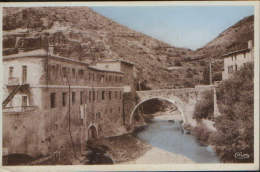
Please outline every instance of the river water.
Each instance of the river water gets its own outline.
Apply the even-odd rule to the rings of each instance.
[[[191,135],[185,134],[182,133],[178,123],[168,122],[168,120],[156,119],[152,119],[152,122],[143,130],[137,133],[137,137],[142,140],[151,145],[154,147],[157,147],[164,150],[168,152],[171,152],[176,154],[180,154],[190,159],[195,162],[200,163],[220,163],[219,159],[214,152],[211,147],[207,146],[202,146],[197,142],[195,137]]]

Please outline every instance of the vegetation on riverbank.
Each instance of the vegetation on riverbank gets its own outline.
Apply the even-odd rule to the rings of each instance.
[[[212,119],[214,114],[214,102],[212,94],[213,96],[213,91],[205,91],[200,100],[196,104],[195,109],[193,114],[193,118],[199,121],[202,119]]]
[[[216,152],[220,158],[224,162],[253,162],[254,153],[254,134],[253,130],[254,118],[254,84],[253,80],[254,76],[253,63],[249,63],[242,68],[238,71],[229,79],[222,82],[217,89],[217,100],[218,105],[221,115],[213,119],[215,122],[216,132],[210,132],[203,128],[199,127],[194,128],[192,134],[196,136],[200,143],[211,145],[214,145]],[[208,102],[207,96],[205,96],[196,108],[196,112],[194,114],[194,118],[199,121],[204,118],[207,118],[212,115],[210,110],[214,104]],[[209,111],[209,116],[204,114]],[[202,105],[203,102],[206,105]]]
[[[215,124],[218,132],[214,135],[210,141],[212,144],[216,145],[216,150],[221,159],[226,162],[253,162],[254,140],[254,130],[253,132],[254,124],[254,78],[254,67],[253,63],[249,63],[243,67],[240,71],[236,72],[233,77],[225,81],[221,84],[217,90],[217,94],[218,104],[221,115],[215,119]]]

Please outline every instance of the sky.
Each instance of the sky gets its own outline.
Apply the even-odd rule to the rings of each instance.
[[[155,6],[108,6],[98,6],[96,7],[90,7],[95,11],[119,23],[137,31],[141,32],[163,41],[168,43],[173,46],[189,48],[194,50],[198,48],[202,47],[216,37],[223,31],[245,17],[254,14],[254,6]]]

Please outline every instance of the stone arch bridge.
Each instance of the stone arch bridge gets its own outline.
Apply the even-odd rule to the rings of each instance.
[[[133,119],[134,113],[139,106],[143,103],[152,99],[160,99],[168,101],[172,103],[177,107],[181,114],[184,124],[188,124],[192,126],[196,126],[196,121],[192,118],[196,103],[200,100],[204,92],[208,91],[212,91],[212,97],[214,100],[214,116],[217,116],[219,113],[217,106],[216,97],[216,93],[215,86],[213,85],[209,85],[205,86],[198,86],[194,88],[171,89],[169,89],[149,90],[143,91],[137,91],[138,101],[136,105],[134,107],[130,115],[130,126],[133,122]]]

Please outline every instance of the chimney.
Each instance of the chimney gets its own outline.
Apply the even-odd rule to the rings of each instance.
[[[253,48],[253,44],[252,40],[249,40],[248,43],[248,49],[252,50],[251,49]]]

